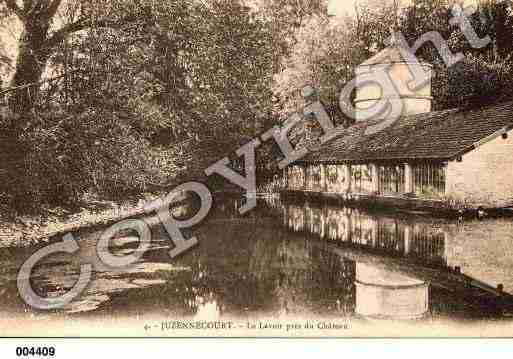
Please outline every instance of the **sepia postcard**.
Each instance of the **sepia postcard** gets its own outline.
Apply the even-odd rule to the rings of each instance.
[[[443,338],[513,338],[513,2],[507,0],[0,0],[0,338]],[[16,357],[55,357],[54,346],[17,346]]]

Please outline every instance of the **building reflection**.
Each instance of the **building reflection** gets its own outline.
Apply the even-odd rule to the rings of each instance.
[[[371,212],[355,208],[327,206],[319,207],[305,203],[301,205],[289,203],[282,206],[284,225],[292,237],[305,238],[320,247],[337,254],[341,261],[352,261],[354,266],[354,313],[367,318],[416,319],[435,313],[439,316],[450,315],[465,318],[491,316],[499,316],[513,309],[513,297],[504,291],[498,280],[488,282],[489,278],[502,278],[499,271],[491,272],[476,263],[487,263],[486,253],[495,253],[498,248],[490,248],[486,240],[486,229],[490,233],[512,227],[510,222],[497,226],[498,222],[488,223],[457,223],[418,216],[409,216],[395,213]],[[462,273],[460,263],[467,264],[472,273]],[[462,256],[473,248],[480,248],[471,255]],[[496,240],[503,241],[504,235]]]
[[[295,232],[306,232],[318,236],[320,239],[363,248],[374,251],[385,252],[390,255],[407,257],[439,266],[445,265],[445,243],[446,233],[440,228],[430,225],[382,215],[374,216],[359,209],[343,207],[315,207],[308,205],[301,206],[291,204],[283,206],[285,226]]]
[[[323,314],[327,313],[342,316],[350,315],[354,312],[355,302],[355,289],[354,285],[355,271],[354,262],[343,258],[329,250],[318,246],[308,241],[290,240],[281,243],[278,249],[281,265],[277,269],[278,275],[273,293],[277,299],[281,315],[314,313]]]

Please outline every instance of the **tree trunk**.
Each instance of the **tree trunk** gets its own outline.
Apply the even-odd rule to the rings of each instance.
[[[49,49],[45,47],[48,34],[49,22],[35,17],[24,21],[24,30],[19,40],[16,68],[11,84],[13,90],[10,94],[8,101],[10,111],[13,115],[9,125],[5,132],[9,139],[10,147],[17,149],[11,153],[8,171],[11,175],[10,187],[9,191],[13,197],[12,208],[18,212],[25,212],[32,202],[30,198],[34,199],[30,189],[31,174],[26,165],[28,150],[26,145],[22,139],[23,132],[31,118],[39,96],[41,79],[46,67],[50,54]]]
[[[25,29],[19,41],[18,54],[15,73],[10,86],[17,89],[12,94],[9,102],[10,110],[17,115],[19,121],[28,117],[37,102],[39,96],[40,82],[49,58],[49,49],[45,48],[48,33],[49,21],[43,22],[40,19],[28,19],[25,23]],[[14,126],[19,129],[22,125],[21,123]]]

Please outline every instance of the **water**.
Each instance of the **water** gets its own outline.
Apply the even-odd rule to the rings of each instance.
[[[261,200],[258,209],[245,216],[237,215],[240,201],[228,199],[216,202],[215,209],[206,222],[193,230],[201,245],[173,261],[167,255],[171,244],[160,225],[154,228],[152,247],[137,264],[127,269],[114,270],[101,264],[96,253],[96,243],[101,232],[97,230],[76,234],[81,250],[75,255],[62,254],[50,256],[33,271],[31,279],[34,289],[43,295],[54,296],[64,292],[75,284],[80,264],[92,262],[94,269],[93,281],[83,294],[64,308],[50,312],[33,310],[20,299],[16,289],[16,274],[23,261],[39,248],[17,249],[0,248],[0,319],[5,334],[10,335],[9,327],[54,319],[64,323],[70,318],[78,321],[102,318],[180,318],[210,320],[229,318],[304,318],[372,323],[377,320],[425,323],[510,323],[513,311],[513,221],[509,219],[458,222],[399,212],[371,212],[360,209],[308,204],[283,204],[276,200]],[[119,254],[132,253],[137,246],[137,238],[129,235],[114,240],[112,251]],[[503,295],[495,289],[500,283],[503,287]],[[183,214],[191,209],[182,208]]]

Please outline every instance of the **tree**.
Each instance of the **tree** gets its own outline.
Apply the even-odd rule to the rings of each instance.
[[[353,46],[358,43],[351,28],[341,24],[333,25],[321,18],[312,18],[298,33],[298,41],[291,51],[291,55],[285,61],[286,66],[284,70],[275,76],[275,82],[274,86],[275,96],[280,99],[277,110],[280,117],[284,118],[301,109],[305,102],[301,95],[301,89],[308,85],[316,89],[321,100],[328,106],[338,103],[338,97],[343,86],[354,78],[354,69],[362,58],[362,52],[360,46]]]
[[[17,90],[11,95],[10,110],[20,116],[26,115],[33,109],[39,98],[42,76],[51,57],[59,47],[71,34],[94,27],[111,27],[116,28],[135,20],[137,16],[133,12],[136,7],[130,1],[116,0],[112,1],[98,0],[83,0],[69,3],[65,3],[61,0],[1,0],[0,3],[15,17],[21,22],[23,30],[18,43],[18,52],[14,74],[11,83],[11,87]],[[62,19],[62,24],[56,29],[56,16],[63,7],[67,8],[67,12],[73,16]]]
[[[387,41],[394,30],[396,30],[400,23],[400,9],[397,0],[366,0],[355,2],[355,18],[352,23],[353,31],[355,31],[359,46],[363,47],[367,52],[366,56],[369,57],[389,45]]]
[[[256,12],[239,1],[219,0],[200,1],[190,0],[169,0],[157,2],[122,1],[80,2],[69,0],[55,15],[46,34],[46,48],[37,50],[41,67],[28,78],[14,73],[11,104],[14,114],[2,119],[4,126],[13,128],[9,148],[16,148],[18,157],[9,173],[18,190],[14,197],[21,199],[29,197],[56,203],[77,198],[84,192],[91,191],[104,195],[144,190],[150,184],[167,184],[177,176],[179,170],[189,175],[196,173],[191,167],[204,169],[205,164],[226,155],[237,145],[253,137],[270,117],[272,62],[272,43],[269,25]],[[19,54],[18,63],[26,63],[24,52]],[[20,41],[25,46],[27,42],[24,34]],[[23,107],[15,106],[22,101]]]
[[[284,69],[276,75],[274,88],[275,96],[279,99],[277,109],[279,116],[285,118],[302,107],[304,103],[300,91],[302,87],[309,85],[316,88],[320,99],[332,114],[335,119],[345,121],[339,109],[339,95],[344,86],[355,77],[355,67],[386,46],[386,41],[399,20],[397,3],[388,1],[366,1],[355,3],[356,14],[354,18],[345,18],[340,21],[329,20],[326,15],[320,16],[312,15],[309,19],[304,21],[301,28],[296,31],[295,35],[296,41],[289,54],[284,61]]]
[[[513,33],[510,1],[487,0],[478,2],[477,10],[470,19],[473,28],[481,39],[488,35],[491,39],[490,45],[479,49],[473,48],[460,29],[449,24],[452,14],[452,6],[457,2],[444,0],[416,0],[404,10],[401,25],[401,30],[411,44],[427,32],[435,31],[441,34],[443,38],[448,40],[448,44],[453,52],[462,52],[465,56],[465,61],[451,68],[446,67],[433,45],[425,45],[418,50],[417,56],[434,65],[432,88],[434,99],[434,108],[438,110],[454,107],[473,105],[485,105],[505,98],[501,93],[508,94],[507,88],[511,85],[508,76],[510,72],[511,40]]]
[[[284,57],[289,56],[292,49],[299,40],[297,32],[313,17],[326,17],[328,10],[328,0],[256,0],[259,11],[271,26],[275,71],[278,72],[283,69],[282,64]]]
[[[437,106],[440,108],[453,108],[480,107],[500,102],[509,101],[513,95],[513,62],[509,59],[496,58],[493,62],[486,55],[474,55],[469,53],[463,61],[444,71],[438,76],[439,80],[437,83]]]

